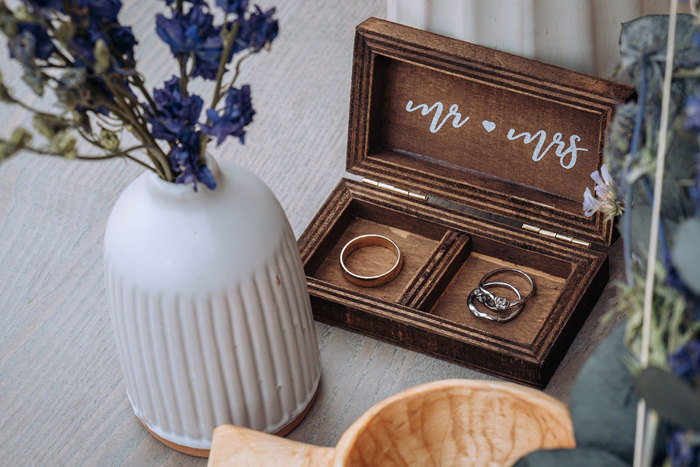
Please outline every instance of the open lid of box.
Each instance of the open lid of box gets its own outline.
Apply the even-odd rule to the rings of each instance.
[[[358,26],[356,32],[350,109],[347,164],[348,171],[399,188],[449,201],[519,223],[602,245],[610,245],[612,226],[601,212],[587,218],[582,208],[585,188],[596,185],[589,175],[602,166],[605,138],[615,105],[629,97],[634,89],[621,84],[371,17]]]

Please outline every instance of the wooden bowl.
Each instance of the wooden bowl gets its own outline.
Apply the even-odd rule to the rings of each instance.
[[[417,386],[385,399],[365,412],[343,435],[335,448],[318,447],[235,426],[226,425],[215,428],[209,466],[257,465],[266,466],[373,466],[512,465],[517,459],[534,450],[575,447],[572,423],[567,406],[540,391],[510,383],[473,380],[444,380]]]

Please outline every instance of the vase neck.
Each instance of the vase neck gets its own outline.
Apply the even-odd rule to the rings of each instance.
[[[192,183],[175,183],[164,180],[154,173],[145,173],[147,191],[155,198],[164,201],[181,203],[196,202],[214,196],[216,192],[221,190],[223,183],[225,183],[224,178],[217,162],[213,157],[206,155],[206,163],[216,183],[216,190],[210,190],[207,186],[202,183],[197,183],[197,191],[195,192],[194,187]]]

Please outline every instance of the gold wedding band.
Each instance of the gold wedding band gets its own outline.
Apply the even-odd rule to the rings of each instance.
[[[344,275],[346,279],[355,284],[365,287],[377,287],[393,280],[400,273],[403,263],[403,258],[397,244],[387,237],[380,235],[370,234],[356,237],[349,241],[343,248],[340,255],[340,264]],[[396,260],[393,266],[387,271],[376,275],[366,276],[355,273],[349,270],[345,262],[352,252],[367,246],[381,246],[388,249],[396,254]]]

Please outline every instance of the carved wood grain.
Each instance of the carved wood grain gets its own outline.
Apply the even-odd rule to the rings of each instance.
[[[460,380],[443,380],[411,388],[381,401],[362,414],[344,433],[335,448],[330,448],[298,443],[236,426],[221,426],[215,430],[210,467],[222,467],[238,465],[326,467],[332,465],[341,467],[402,466],[445,466],[449,465],[480,466],[510,466],[522,456],[539,449],[566,449],[575,447],[573,426],[567,407],[544,393],[508,383]]]

